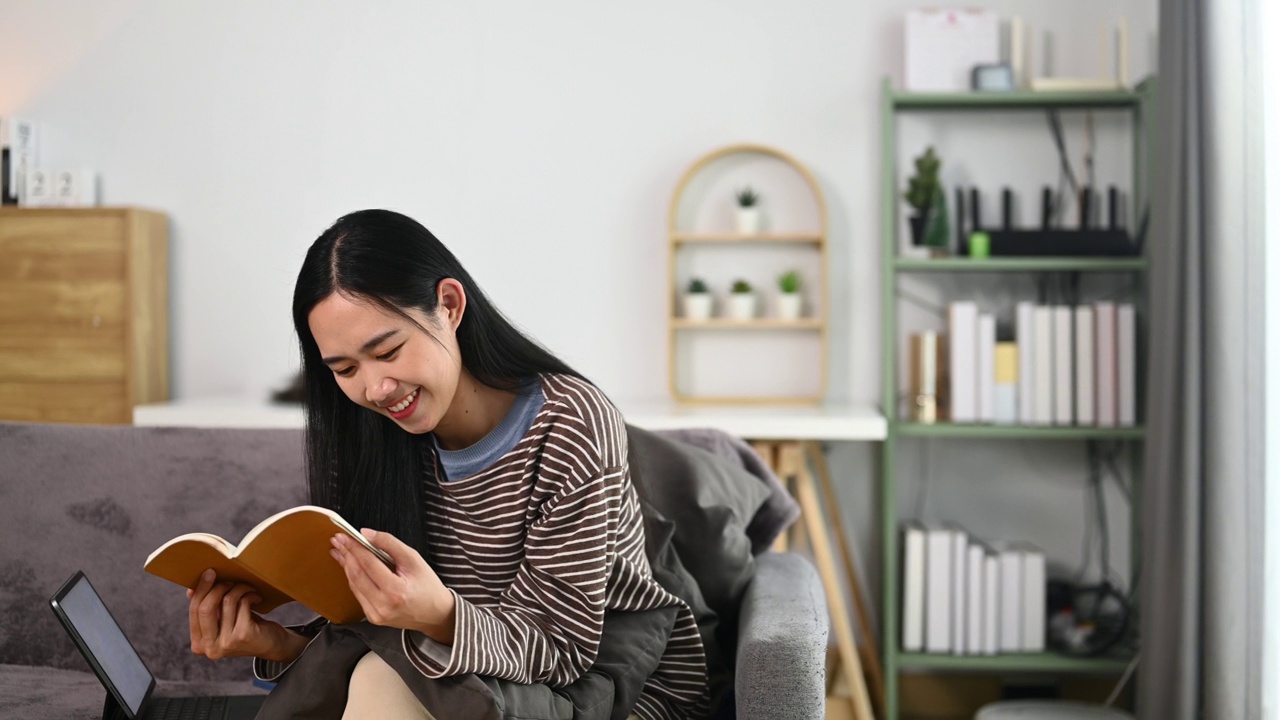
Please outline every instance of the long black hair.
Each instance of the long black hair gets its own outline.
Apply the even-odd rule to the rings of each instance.
[[[521,382],[539,373],[581,375],[514,327],[492,304],[455,257],[430,231],[409,217],[388,210],[363,210],[341,217],[310,246],[297,279],[293,303],[294,324],[300,344],[305,388],[306,426],[306,468],[311,503],[336,510],[355,525],[391,532],[413,547],[425,552],[423,526],[425,473],[431,472],[422,439],[398,427],[392,420],[352,402],[340,391],[332,372],[323,362],[307,318],[316,305],[335,292],[372,302],[430,332],[405,311],[416,308],[431,317],[437,305],[437,286],[442,279],[453,278],[463,286],[466,296],[465,312],[456,332],[463,367],[482,385],[517,392]]]

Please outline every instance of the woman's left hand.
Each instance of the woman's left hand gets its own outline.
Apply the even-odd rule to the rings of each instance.
[[[371,544],[389,554],[397,568],[393,571],[365,547],[343,534],[333,536],[331,553],[344,569],[349,585],[364,611],[369,622],[379,625],[419,631],[441,643],[451,644],[453,640],[455,598],[419,553],[389,533],[366,529],[360,530]]]

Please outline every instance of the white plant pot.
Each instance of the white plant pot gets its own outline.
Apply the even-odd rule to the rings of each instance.
[[[797,320],[802,316],[803,300],[800,293],[779,293],[777,301],[778,318],[785,320]]]
[[[703,321],[708,319],[712,316],[713,300],[711,293],[688,293],[683,296],[683,314],[686,319]]]
[[[738,321],[747,321],[752,319],[756,316],[757,298],[753,293],[732,293],[729,298],[729,315],[731,319]]]
[[[744,234],[750,234],[759,233],[761,228],[761,215],[759,207],[744,207],[738,206],[736,212],[736,223],[738,232]]]

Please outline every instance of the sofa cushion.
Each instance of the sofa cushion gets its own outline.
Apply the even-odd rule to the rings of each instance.
[[[251,676],[248,660],[213,662],[190,653],[186,598],[181,589],[141,570],[147,555],[173,536],[194,531],[212,532],[235,543],[258,521],[278,511],[305,502],[302,433],[297,430],[224,430],[0,424],[0,566],[0,662],[83,670],[86,664],[51,612],[47,600],[76,569],[84,571],[156,677],[174,680],[237,679]]]

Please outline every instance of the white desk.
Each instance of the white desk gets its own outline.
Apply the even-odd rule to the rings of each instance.
[[[886,436],[886,421],[875,407],[844,404],[830,404],[814,407],[686,407],[667,401],[618,401],[619,407],[628,423],[651,430],[709,427],[719,429],[736,436],[758,440],[880,441]],[[142,426],[230,427],[253,428],[300,428],[304,426],[304,414],[300,406],[272,403],[266,399],[249,396],[224,396],[176,400],[158,404],[141,405],[134,408],[134,425]]]

